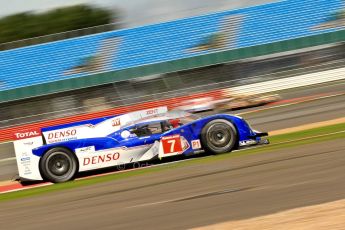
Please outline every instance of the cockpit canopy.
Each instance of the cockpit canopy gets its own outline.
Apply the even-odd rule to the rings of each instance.
[[[126,132],[126,136],[135,136],[139,137],[148,136],[156,134],[160,134],[183,125],[199,119],[199,117],[184,111],[174,110],[175,111],[170,111],[166,113],[152,116],[146,118],[133,121],[129,124],[123,127],[122,129],[130,132]]]

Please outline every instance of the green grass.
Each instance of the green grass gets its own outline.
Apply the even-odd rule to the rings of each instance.
[[[269,137],[271,144],[261,147],[234,152],[230,154],[223,154],[215,156],[202,158],[198,158],[187,161],[178,162],[168,165],[164,165],[148,168],[120,173],[113,174],[64,183],[51,185],[44,187],[36,188],[20,191],[8,193],[0,195],[0,201],[4,201],[37,195],[41,195],[47,193],[80,187],[110,181],[128,178],[129,177],[138,176],[165,170],[170,170],[193,164],[205,164],[231,158],[254,154],[261,154],[287,148],[295,147],[307,144],[316,143],[324,141],[345,138],[345,132],[339,133],[335,133],[338,132],[345,131],[345,123],[307,130]],[[317,136],[319,135],[325,135],[323,136]]]
[[[276,135],[276,136],[269,138],[272,139],[275,143],[279,142],[283,142],[296,139],[301,139],[307,137],[319,135],[322,135],[335,132],[344,131],[345,129],[345,123],[340,123],[342,124],[338,124],[326,126],[318,128],[316,128],[300,131],[280,135]]]

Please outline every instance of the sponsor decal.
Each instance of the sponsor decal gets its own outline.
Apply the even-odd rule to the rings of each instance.
[[[111,153],[99,155],[97,156],[87,157],[83,158],[83,166],[92,165],[100,164],[103,163],[107,162],[116,161],[120,158],[120,153],[116,152],[115,153]]]
[[[158,114],[158,109],[157,108],[155,109],[150,109],[146,111],[146,115],[153,115]]]
[[[24,157],[30,155],[26,152],[21,152],[23,153],[20,155]]]
[[[77,130],[75,129],[65,129],[67,130],[60,131],[50,132],[48,135],[48,140],[55,139],[60,139],[67,138],[73,136],[75,136],[77,134]]]
[[[14,133],[14,139],[16,140],[29,138],[39,136],[41,135],[41,133],[39,129],[35,130],[32,130],[28,131],[18,132]]]
[[[78,155],[80,153],[84,154],[89,153],[94,153],[95,151],[95,146],[86,146],[88,147],[79,148],[75,149],[75,151]]]
[[[182,136],[181,137],[183,145],[183,152],[187,150],[187,148],[188,150],[190,146],[187,140]]]
[[[28,156],[24,156],[20,158],[20,165],[21,165],[20,167],[22,168],[24,176],[25,175],[31,175],[32,173],[31,166],[30,168],[31,162],[31,158]]]
[[[173,139],[178,137],[179,139],[180,135],[178,134],[177,134],[170,136],[166,136],[162,137],[162,140],[166,140]]]
[[[195,140],[193,140],[191,141],[192,145],[192,149],[201,149],[201,144],[199,139]]]
[[[27,176],[32,174],[32,172],[29,166],[25,166],[24,169],[24,175],[26,175]]]
[[[25,145],[33,145],[34,142],[32,141],[23,143]]]
[[[30,159],[30,157],[25,157],[21,158],[21,161],[29,161]]]
[[[257,141],[253,140],[243,140],[245,141],[240,141],[239,144],[239,146],[245,146],[250,145],[257,144]]]
[[[112,125],[113,127],[118,126],[122,125],[121,124],[120,118],[117,118],[112,120]]]

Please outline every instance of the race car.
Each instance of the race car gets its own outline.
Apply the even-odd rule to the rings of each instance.
[[[184,101],[174,105],[172,106],[177,110],[181,110],[186,111],[192,113],[202,112],[207,111],[214,110],[215,106],[214,99],[213,97],[200,97],[202,98],[198,98],[187,100]]]
[[[252,107],[264,105],[280,100],[282,98],[277,94],[255,94],[241,93],[237,92],[237,93],[231,91],[231,89],[225,89],[222,91],[223,95],[223,99],[217,100],[219,101],[214,101],[214,105],[215,109],[219,111],[230,110],[234,110]]]
[[[114,166],[180,155],[192,155],[206,151],[213,154],[226,153],[239,148],[253,145],[269,143],[261,138],[269,134],[259,132],[252,129],[245,120],[240,117],[226,114],[220,114],[204,117],[199,117],[183,111],[168,111],[166,106],[129,113],[117,116],[112,116],[52,127],[43,128],[39,130],[29,130],[13,134],[17,140],[14,143],[19,174],[22,181],[33,180],[43,180],[58,183],[72,180],[80,172]]]

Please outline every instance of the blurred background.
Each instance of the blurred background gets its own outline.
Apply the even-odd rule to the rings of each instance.
[[[265,104],[280,100],[279,89],[262,92],[237,90],[241,86],[315,73],[344,67],[344,2],[340,0],[325,1],[295,0],[280,1],[254,0],[247,1],[231,0],[177,1],[157,0],[116,1],[104,0],[93,1],[85,0],[53,1],[27,0],[24,5],[20,0],[14,0],[3,5],[0,10],[0,141],[11,140],[12,130],[53,125],[83,119],[97,117],[160,105],[196,112],[208,110],[219,111],[232,110]]]
[[[88,184],[87,180],[49,187],[44,184],[42,190],[24,191],[30,198],[1,203],[0,224],[8,229],[41,229],[46,226],[59,228],[112,229],[116,227],[137,228],[186,229],[233,220],[246,222],[256,217],[275,213],[278,223],[271,229],[281,229],[282,223],[287,226],[286,215],[279,212],[317,204],[310,218],[298,211],[295,219],[289,221],[302,229],[320,229],[312,225],[321,222],[321,229],[344,229],[345,197],[344,177],[345,77],[345,0],[127,0],[0,0],[0,201],[27,196],[22,193],[1,194],[10,190],[33,188],[14,182],[18,175],[17,163],[30,161],[30,157],[15,157],[13,142],[15,131],[24,133],[42,128],[160,106],[185,110],[204,116],[223,112],[241,116],[255,129],[269,133],[271,145],[257,149],[218,156],[198,155],[198,159],[205,156],[205,161],[189,161],[176,167],[164,164],[152,163],[163,166],[148,172],[148,176],[128,173],[111,168],[107,171],[117,175],[96,179]],[[318,205],[342,199],[342,207],[333,206],[326,212]],[[338,222],[321,220],[328,217],[339,218]],[[165,172],[162,167],[171,167]],[[57,190],[82,186],[74,189]]]

